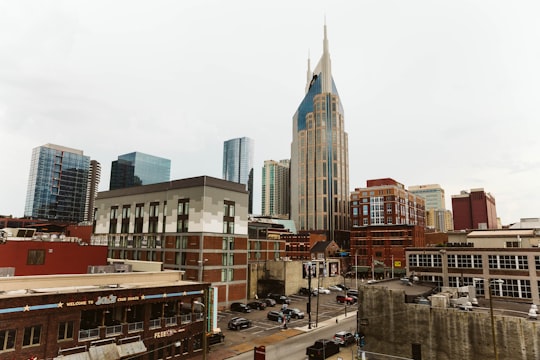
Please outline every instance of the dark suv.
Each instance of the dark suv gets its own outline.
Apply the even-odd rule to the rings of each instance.
[[[250,320],[240,317],[233,317],[228,323],[228,329],[234,330],[238,330],[242,328],[247,328],[251,327],[252,324]]]
[[[235,302],[236,303],[232,303],[230,307],[231,311],[242,312],[247,313],[251,312],[251,310],[249,306],[243,303]]]
[[[279,294],[275,294],[271,293],[266,297],[273,299],[279,304],[290,304],[291,302],[290,298],[287,297],[287,296]]]

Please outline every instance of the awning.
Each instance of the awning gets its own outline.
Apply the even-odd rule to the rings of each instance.
[[[90,360],[101,360],[105,359],[110,360],[115,360],[120,359],[120,357],[117,345],[113,343],[105,345],[97,346],[92,346],[89,348]]]
[[[56,357],[53,358],[53,360],[91,360],[91,359],[88,352],[84,351],[84,352],[75,353],[75,354],[64,355],[60,355]]]
[[[145,352],[148,350],[142,341],[134,341],[136,342],[132,342],[123,344],[117,346],[120,357],[124,357],[126,356],[133,355]]]

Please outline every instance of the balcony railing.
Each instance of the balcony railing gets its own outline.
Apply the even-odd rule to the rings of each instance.
[[[191,322],[192,321],[191,318],[191,314],[184,314],[180,316],[181,320],[181,324],[186,324]]]
[[[204,313],[195,313],[195,321],[202,321],[204,318]]]
[[[99,332],[99,328],[92,328],[94,329],[80,330],[79,333],[79,341],[84,340],[88,340],[98,338],[100,337]]]
[[[106,336],[112,336],[116,335],[121,334],[123,333],[122,329],[122,325],[116,325],[112,326],[107,326],[106,329]]]
[[[177,325],[177,316],[172,316],[174,317],[168,317],[164,318],[165,322],[165,326],[172,326]]]
[[[149,321],[149,329],[153,329],[160,328],[161,326],[161,318],[156,318],[158,319],[153,319]]]
[[[142,322],[128,323],[128,332],[130,333],[142,331],[144,330],[144,322],[140,321]]]

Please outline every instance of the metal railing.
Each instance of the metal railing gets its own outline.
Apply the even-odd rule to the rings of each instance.
[[[164,318],[165,322],[165,326],[172,326],[177,325],[177,316],[172,316],[174,317],[168,317]]]
[[[115,325],[113,326],[107,326],[106,329],[106,336],[111,336],[121,334],[123,333],[122,329],[122,325]]]
[[[144,329],[144,322],[140,321],[142,322],[128,323],[128,331],[129,333],[143,331]]]
[[[158,319],[151,319],[149,322],[149,329],[161,328],[161,318],[156,318]]]
[[[184,314],[180,316],[181,320],[181,324],[186,324],[191,322],[192,321],[191,318],[191,314]]]
[[[80,330],[79,333],[79,337],[78,335],[79,340],[86,340],[98,338],[100,337],[99,332],[99,328],[92,328],[94,329]]]

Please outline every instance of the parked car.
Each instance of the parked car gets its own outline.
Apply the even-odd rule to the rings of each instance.
[[[301,319],[303,319],[305,315],[304,312],[303,312],[297,308],[289,308],[282,310],[282,312],[284,315],[288,315],[292,318]]]
[[[268,296],[268,298],[274,299],[278,304],[290,304],[291,300],[286,296],[281,294],[277,294],[269,293]]]
[[[346,294],[349,296],[354,296],[358,297],[358,290],[352,289],[348,290],[347,290]]]
[[[338,286],[342,291],[345,290],[349,290],[349,287],[345,286],[347,285],[342,284],[338,284],[335,286]]]
[[[269,311],[267,315],[267,319],[273,321],[279,321],[283,316],[283,314],[277,311],[272,310],[270,311]]]
[[[325,294],[330,294],[330,290],[323,287],[320,287],[317,289],[318,293]]]
[[[328,285],[328,290],[333,291],[343,291],[343,289],[337,285],[330,285],[329,287]]]
[[[316,295],[316,291],[315,289],[311,289],[311,292],[310,291],[309,289],[305,287],[301,287],[298,294],[307,296],[311,293],[311,296],[315,296]]]
[[[276,305],[276,301],[275,300],[270,298],[267,298],[263,300],[266,304],[267,307],[274,307]]]
[[[228,329],[235,330],[239,330],[242,328],[248,328],[252,326],[252,325],[251,321],[245,318],[241,317],[234,317],[228,321]]]
[[[225,335],[220,331],[215,331],[217,332],[209,333],[207,336],[208,346],[218,344],[222,342],[224,342]]]
[[[345,331],[341,331],[336,333],[333,337],[334,342],[339,345],[343,346],[347,346],[355,343],[356,341],[354,334],[350,332]]]
[[[267,306],[265,302],[257,300],[250,302],[246,305],[251,309],[264,310],[266,307]]]
[[[346,303],[349,305],[356,303],[357,299],[354,298],[350,296],[342,295],[341,294],[336,296],[336,301],[339,303]]]
[[[230,307],[231,311],[242,312],[247,313],[251,312],[251,311],[250,307],[246,304],[237,302],[233,303],[232,303]]]

